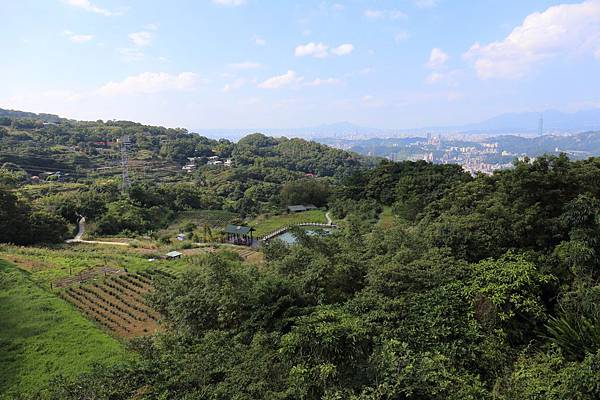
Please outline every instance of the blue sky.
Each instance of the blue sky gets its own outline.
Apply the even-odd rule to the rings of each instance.
[[[567,111],[600,107],[600,0],[574,1],[522,0],[373,0],[335,1],[195,0],[153,1],[149,0],[0,0],[0,46],[5,50],[0,65],[0,107],[52,113],[79,119],[128,119],[141,122],[194,129],[217,128],[303,127],[342,121],[380,128],[403,128],[475,122],[500,113],[552,109]]]

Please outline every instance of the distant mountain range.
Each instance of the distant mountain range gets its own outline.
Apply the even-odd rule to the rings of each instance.
[[[450,135],[477,135],[490,136],[503,134],[530,135],[538,133],[540,117],[543,116],[543,134],[560,134],[575,133],[587,131],[600,130],[600,109],[591,109],[572,113],[566,113],[554,110],[548,110],[541,113],[534,112],[512,113],[507,113],[476,123],[453,126],[441,126],[414,128],[384,129],[359,126],[348,122],[343,122],[321,125],[313,127],[284,129],[270,128],[242,129],[196,129],[202,135],[213,137],[224,137],[232,139],[238,139],[250,133],[259,132],[274,136],[302,137],[315,139],[326,138],[349,139],[361,139],[391,137],[404,137],[412,135],[418,135],[423,136],[428,133]]]
[[[428,133],[440,134],[465,138],[472,136],[523,135],[527,136],[536,135],[538,131],[540,116],[543,116],[543,134],[569,134],[590,131],[600,131],[600,108],[568,113],[552,110],[548,110],[541,113],[534,112],[512,113],[503,114],[480,122],[454,126],[441,126],[414,128],[385,129],[359,126],[348,122],[325,124],[313,127],[284,129],[276,128],[218,129],[191,129],[191,131],[213,138],[226,138],[235,140],[252,133],[258,132],[273,136],[300,137],[312,139],[321,139],[325,138],[346,139],[391,138],[397,137],[424,136]],[[24,118],[37,119],[47,122],[56,122],[61,118],[51,114],[36,114],[22,111],[6,110],[0,108],[0,117]]]

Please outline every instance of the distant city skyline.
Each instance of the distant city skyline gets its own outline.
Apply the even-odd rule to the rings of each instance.
[[[0,107],[35,112],[46,112],[77,119],[124,119],[173,127],[242,129],[250,127],[297,128],[347,121],[357,125],[386,129],[459,125],[477,122],[507,112],[539,112],[550,109],[571,112],[600,107],[600,0],[572,1],[531,0],[527,1],[374,0],[281,2],[250,0],[184,0],[169,2],[129,0],[3,0],[1,6],[6,17],[0,30],[0,43],[7,51],[0,66],[1,83]]]

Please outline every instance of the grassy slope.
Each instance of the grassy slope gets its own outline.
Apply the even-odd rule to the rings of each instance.
[[[174,261],[158,260],[152,263],[148,262],[148,258],[157,257],[171,250],[172,246],[157,250],[149,250],[117,246],[84,244],[56,246],[52,248],[38,247],[24,247],[5,245],[0,245],[0,257],[15,263],[21,269],[31,273],[29,278],[40,286],[47,288],[57,279],[69,277],[71,272],[74,276],[90,268],[100,268],[104,266],[117,269],[127,268],[129,272],[136,272],[152,267],[163,267],[167,269],[182,269],[185,265],[185,261]]]
[[[326,223],[325,212],[321,210],[312,210],[307,212],[285,214],[267,217],[261,216],[250,222],[249,225],[255,228],[255,236],[259,237],[267,234],[285,226],[307,222]]]
[[[182,228],[189,222],[196,224],[196,231],[202,232],[204,224],[212,228],[210,229],[223,229],[229,223],[240,217],[239,215],[228,211],[210,210],[195,210],[183,212],[173,221],[169,227],[158,232],[158,236],[168,236],[174,238],[179,234],[183,232]]]
[[[119,342],[102,331],[67,303],[53,294],[38,287],[30,280],[27,273],[17,268],[12,264],[0,259],[0,399],[4,395],[11,399],[17,393],[25,393],[42,387],[57,375],[74,376],[89,368],[92,363],[115,363],[128,357],[128,353]]]
[[[385,207],[384,207],[382,212],[380,215],[378,225],[379,223],[379,226],[385,229],[389,229],[394,224],[395,218],[395,217],[392,211],[392,207],[387,206]]]

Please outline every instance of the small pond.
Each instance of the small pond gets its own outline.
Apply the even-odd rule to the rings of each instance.
[[[271,240],[277,239],[281,240],[287,244],[292,244],[296,243],[297,239],[295,235],[291,231],[287,231],[283,233],[272,238]],[[329,234],[332,232],[332,228],[328,228],[316,229],[312,228],[310,229],[305,229],[305,232],[309,235],[314,235],[318,233],[324,232],[325,234]]]

